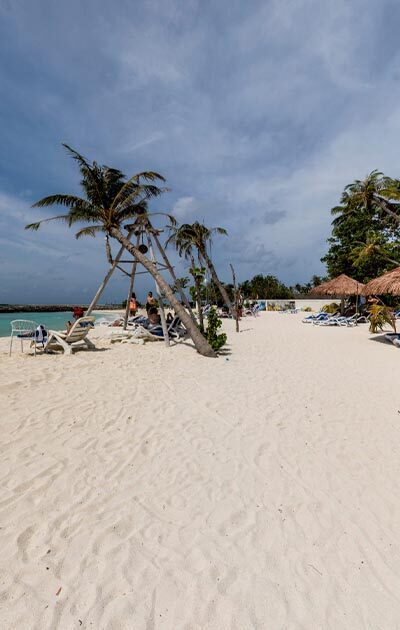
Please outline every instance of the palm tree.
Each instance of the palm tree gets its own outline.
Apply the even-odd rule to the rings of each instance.
[[[213,234],[227,235],[227,231],[222,227],[208,228],[203,224],[196,222],[192,224],[183,224],[179,227],[174,226],[170,226],[171,235],[167,242],[174,242],[179,255],[191,256],[195,247],[200,264],[204,265],[209,269],[212,278],[219,290],[224,301],[233,315],[233,308],[227,292],[220,280],[207,250],[208,244],[211,244]]]
[[[201,303],[201,282],[204,274],[203,269],[196,267],[193,251],[194,247],[194,243],[191,241],[186,239],[177,226],[174,224],[169,226],[170,231],[170,235],[167,240],[167,244],[174,243],[180,257],[184,257],[185,259],[190,260],[191,264],[189,271],[193,278],[197,309],[200,327],[203,332],[204,328],[204,321]]]
[[[85,236],[94,236],[99,233],[105,233],[106,237],[113,237],[149,272],[182,321],[191,337],[198,352],[204,356],[215,357],[216,355],[188,313],[175,296],[171,288],[157,269],[153,262],[149,259],[123,234],[122,229],[128,227],[132,231],[136,226],[146,224],[148,199],[159,196],[165,189],[155,185],[166,180],[160,175],[151,171],[137,173],[126,181],[124,175],[118,170],[105,166],[100,166],[95,161],[91,164],[80,154],[69,146],[63,145],[77,163],[82,177],[81,182],[85,197],[63,194],[57,194],[46,197],[36,202],[32,207],[45,207],[60,205],[68,208],[68,212],[26,226],[26,229],[38,230],[43,222],[58,220],[66,222],[69,227],[78,223],[87,223],[76,234],[76,239]],[[126,222],[134,220],[133,226]]]
[[[389,216],[397,223],[400,224],[400,182],[385,176],[377,170],[373,170],[364,180],[357,180],[345,187],[341,200],[342,205],[332,209],[332,214],[342,214],[351,212],[355,212],[363,208],[369,211],[376,209],[380,209]]]
[[[383,258],[390,263],[394,264],[395,266],[399,266],[400,262],[392,258],[392,252],[387,247],[383,241],[381,236],[373,232],[369,232],[367,236],[366,242],[356,241],[355,240],[356,246],[351,253],[351,257],[355,264],[361,264],[365,261],[375,256],[378,256]]]

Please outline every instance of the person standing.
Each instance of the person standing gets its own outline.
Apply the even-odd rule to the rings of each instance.
[[[149,310],[149,309],[157,306],[157,302],[153,295],[154,294],[150,291],[149,290],[146,301],[146,310],[148,314]]]
[[[132,293],[129,303],[129,312],[131,317],[132,317],[136,315],[138,309],[136,295],[135,293]]]

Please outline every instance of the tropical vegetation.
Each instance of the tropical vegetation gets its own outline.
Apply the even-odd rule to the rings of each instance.
[[[81,187],[84,193],[83,197],[67,194],[54,194],[37,201],[33,207],[65,206],[68,212],[36,222],[25,227],[36,231],[44,222],[57,220],[65,222],[69,227],[84,224],[76,233],[76,238],[91,236],[101,233],[116,240],[152,275],[162,292],[184,324],[198,352],[203,355],[213,357],[215,353],[197,326],[194,320],[176,297],[173,290],[150,259],[134,244],[130,241],[130,235],[149,221],[148,204],[149,200],[162,194],[166,189],[159,186],[166,181],[160,174],[151,171],[139,172],[127,180],[121,171],[95,162],[90,163],[79,153],[67,145],[63,145],[78,165],[81,176]],[[173,225],[174,218],[169,216],[170,221]],[[128,231],[126,236],[122,230]]]
[[[332,235],[328,240],[329,248],[327,253],[321,260],[326,264],[329,276],[334,277],[343,273],[362,282],[366,282],[399,265],[400,255],[400,181],[392,179],[375,170],[370,173],[364,180],[356,180],[344,188],[339,205],[332,208],[331,212],[334,217],[332,224]]]
[[[177,226],[175,222],[170,226],[170,236],[166,243],[173,243],[179,255],[191,259],[191,268],[194,273],[191,273],[195,280],[197,294],[197,298],[199,298],[200,287],[198,281],[199,275],[195,268],[202,268],[206,267],[209,271],[212,279],[219,291],[224,302],[232,313],[232,305],[230,297],[224,285],[219,278],[209,252],[214,234],[227,235],[227,231],[221,227],[216,227],[210,228],[196,221],[192,224],[184,224]],[[199,265],[194,264],[196,255]]]
[[[396,319],[393,312],[390,308],[382,304],[372,304],[369,308],[370,317],[369,318],[370,324],[369,329],[371,333],[374,333],[382,331],[385,325],[389,324],[393,329],[396,333]]]
[[[222,327],[222,322],[217,313],[216,308],[211,308],[208,315],[207,322],[207,327],[205,335],[208,342],[213,349],[213,350],[218,351],[226,344],[227,336],[225,333],[218,333],[218,330]]]

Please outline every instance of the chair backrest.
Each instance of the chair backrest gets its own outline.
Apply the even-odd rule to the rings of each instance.
[[[11,323],[12,334],[17,333],[15,334],[29,333],[34,332],[38,326],[36,322],[28,320],[24,320],[13,320],[9,323]]]
[[[180,317],[176,316],[175,316],[168,326],[168,331],[172,329],[174,329],[180,326],[181,325],[181,321]]]
[[[94,327],[95,317],[82,317],[75,321],[75,322],[69,331],[65,339],[66,343],[72,343],[84,339],[92,328]]]

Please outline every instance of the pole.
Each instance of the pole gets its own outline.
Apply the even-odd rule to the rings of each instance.
[[[166,322],[164,310],[163,299],[160,289],[156,281],[155,286],[158,297],[158,299],[160,310],[161,323],[163,331],[165,344],[168,348],[170,345],[170,341],[168,332],[168,328]],[[148,228],[146,228],[146,234],[152,261],[156,267],[156,261],[153,248],[151,239],[149,233]]]
[[[94,309],[115,269],[116,268],[125,248],[122,246],[118,252],[116,257],[108,272],[104,278],[97,291],[85,314],[86,316],[90,315],[93,309]],[[130,238],[131,232],[128,233],[128,239]]]
[[[231,263],[230,266],[232,272],[234,291],[235,316],[236,328],[236,332],[239,332],[239,306],[238,293],[236,285],[236,278],[234,269]]]
[[[357,282],[357,286],[356,303],[356,327],[358,324],[358,299],[359,295],[358,290],[358,284]]]
[[[156,233],[153,233],[154,240],[161,255],[177,287],[182,300],[189,311],[189,313],[194,321],[196,321],[188,299],[182,288],[177,280],[177,278],[173,268],[166,254]]]

